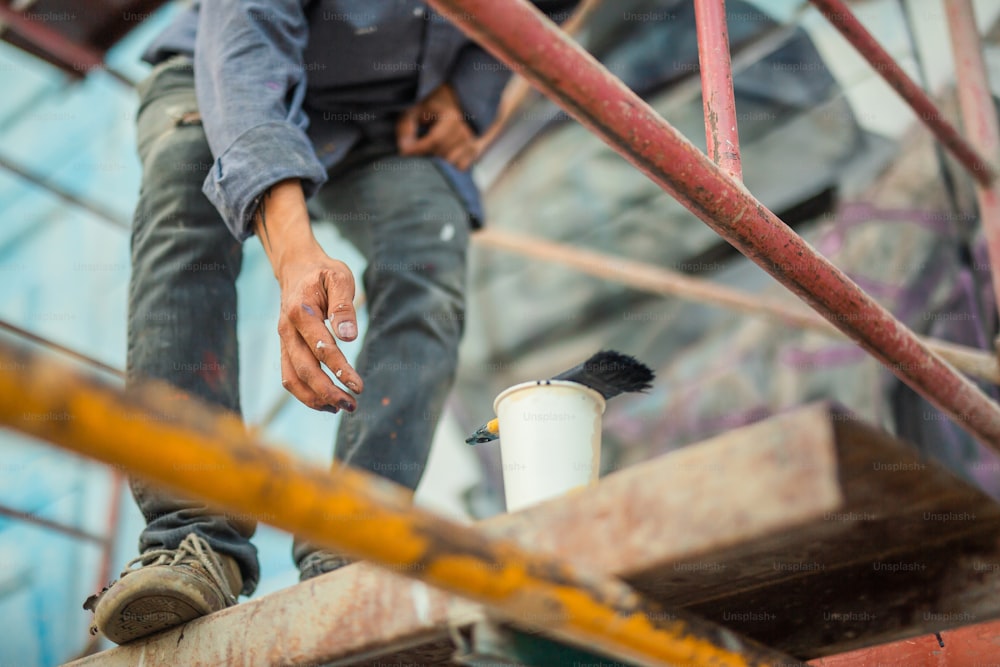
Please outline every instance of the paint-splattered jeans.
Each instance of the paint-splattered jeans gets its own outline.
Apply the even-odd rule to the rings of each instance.
[[[337,171],[309,205],[317,224],[330,220],[369,261],[362,277],[370,323],[355,366],[366,384],[354,414],[343,414],[334,449],[336,459],[415,489],[423,473],[437,421],[453,379],[464,316],[468,214],[459,197],[430,159],[393,156],[391,141],[370,142],[348,159],[351,166]],[[127,376],[130,383],[147,377],[165,380],[187,393],[239,413],[236,280],[241,268],[242,250],[200,188],[213,161],[198,117],[190,65],[176,60],[159,67],[139,88],[138,149],[143,169],[142,187],[132,230],[132,269],[129,293]],[[148,524],[140,536],[140,549],[175,548],[188,532],[197,532],[216,550],[238,560],[244,577],[244,594],[252,593],[260,576],[255,547],[249,542],[256,525],[238,516],[213,515],[202,503],[178,497],[133,478],[132,492]],[[308,553],[309,546],[296,543],[296,563]]]

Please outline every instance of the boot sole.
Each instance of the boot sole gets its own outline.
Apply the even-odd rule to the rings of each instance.
[[[120,611],[112,617],[98,621],[97,625],[108,639],[118,644],[122,644],[173,628],[210,613],[210,610],[199,610],[187,600],[164,594],[141,594],[121,605],[116,605]]]
[[[180,568],[150,567],[127,575],[110,588],[96,606],[94,622],[99,631],[110,640],[118,644],[129,642],[181,625],[224,608],[226,604],[220,593],[210,592],[203,583]]]

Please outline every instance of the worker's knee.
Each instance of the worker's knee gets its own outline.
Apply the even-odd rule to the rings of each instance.
[[[421,331],[430,339],[436,340],[441,349],[446,350],[457,347],[464,329],[465,309],[465,279],[464,262],[450,262],[447,267],[432,263],[431,258],[424,256],[397,262],[379,262],[370,264],[365,274],[365,282],[372,328],[379,332],[406,331]]]
[[[454,344],[457,355],[457,345],[460,340],[464,330],[465,312],[465,297],[464,286],[454,289],[433,289],[428,292],[424,307],[420,313],[422,323],[435,334],[437,338],[449,344]]]
[[[172,192],[181,193],[189,196],[202,191],[202,186],[213,163],[211,152],[203,129],[200,124],[182,124],[178,121],[156,137],[140,155],[143,167],[142,194],[152,192]]]

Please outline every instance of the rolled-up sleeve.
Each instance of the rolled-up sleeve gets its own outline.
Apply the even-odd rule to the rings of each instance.
[[[253,234],[251,222],[259,196],[269,187],[285,179],[299,178],[308,197],[326,180],[326,172],[306,134],[308,119],[301,106],[307,89],[302,54],[308,39],[308,26],[300,0],[210,0],[201,4],[195,51],[195,80],[197,97],[205,131],[215,161],[203,185],[204,193],[219,211],[236,238],[243,241]]]

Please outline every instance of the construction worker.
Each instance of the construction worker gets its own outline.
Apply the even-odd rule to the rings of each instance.
[[[265,250],[281,290],[279,325],[282,385],[309,408],[343,413],[334,457],[415,490],[422,475],[436,423],[453,378],[463,322],[467,241],[481,215],[478,194],[468,171],[476,157],[476,139],[492,121],[507,73],[497,62],[424,3],[407,0],[211,0],[184,10],[143,56],[155,68],[139,88],[138,147],[144,174],[132,232],[132,270],[129,295],[127,383],[153,378],[167,381],[193,396],[239,413],[235,283],[240,271],[243,242],[256,235]],[[251,595],[259,580],[253,517],[223,516],[202,504],[132,478],[133,495],[147,522],[139,541],[140,554],[111,586],[87,601],[96,629],[116,643],[128,642],[234,604],[240,594]],[[328,256],[313,237],[311,220],[329,220],[368,260],[363,279],[370,321],[355,368],[348,364],[337,343],[358,337],[354,278],[345,263]],[[303,580],[346,564],[342,557],[296,541],[293,554]],[[536,2],[558,20],[575,2],[568,0]]]

